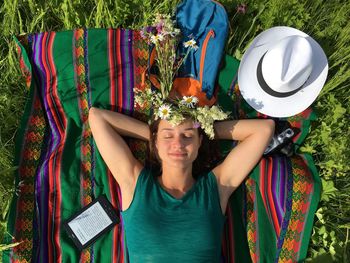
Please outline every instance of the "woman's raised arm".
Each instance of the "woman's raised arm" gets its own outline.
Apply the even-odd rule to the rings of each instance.
[[[212,170],[218,179],[220,195],[228,198],[232,193],[242,182],[259,161],[272,138],[274,134],[275,124],[272,119],[247,119],[245,120],[237,120],[217,122],[214,125],[216,139],[227,139],[240,141],[237,146],[233,148],[223,162]]]
[[[121,188],[122,194],[127,195],[132,194],[139,174],[143,167],[141,163],[134,157],[126,143],[121,136],[128,136],[145,140],[149,140],[150,136],[149,126],[147,124],[133,118],[120,113],[92,107],[89,112],[89,122],[91,130],[99,151],[102,157]]]

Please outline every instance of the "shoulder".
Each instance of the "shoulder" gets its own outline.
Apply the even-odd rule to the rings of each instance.
[[[151,188],[149,188],[155,186],[156,176],[155,172],[148,168],[144,167],[143,167],[140,172],[137,179],[136,180],[134,190],[139,189],[139,191],[150,191]]]
[[[210,190],[214,190],[218,188],[218,185],[216,177],[212,170],[211,171],[203,173],[202,175],[197,178],[197,183],[203,187],[204,186],[205,186]]]
[[[122,201],[123,211],[127,210],[135,198],[141,198],[144,194],[148,192],[149,188],[149,186],[153,184],[152,171],[144,167],[140,170],[140,171],[135,180],[135,184],[128,188],[126,187],[121,187],[122,197]]]
[[[143,183],[151,180],[149,179],[152,179],[152,176],[154,176],[152,172],[153,171],[148,168],[144,167],[141,168],[143,169],[140,169],[139,173],[136,179],[136,186],[139,182]]]

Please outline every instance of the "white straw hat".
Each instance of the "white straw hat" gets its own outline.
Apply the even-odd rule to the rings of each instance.
[[[243,98],[247,101],[247,103],[257,111],[266,115],[274,117],[288,117],[300,113],[310,106],[317,97],[325,83],[328,71],[328,63],[327,58],[323,50],[315,40],[303,32],[294,28],[281,26],[268,29],[257,36],[244,54],[240,63],[238,74],[238,85]]]

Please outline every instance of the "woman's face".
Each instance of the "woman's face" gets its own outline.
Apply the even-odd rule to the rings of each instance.
[[[198,129],[194,128],[194,124],[192,120],[187,120],[179,125],[174,127],[166,120],[161,120],[159,124],[155,144],[160,160],[161,158],[162,165],[166,164],[170,166],[185,167],[192,165],[193,161],[197,158],[198,150],[201,144],[202,137],[199,136]]]

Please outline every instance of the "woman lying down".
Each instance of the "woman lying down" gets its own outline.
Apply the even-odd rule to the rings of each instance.
[[[89,113],[89,123],[98,148],[104,160],[120,187],[122,197],[121,214],[125,230],[127,252],[130,262],[219,262],[226,207],[230,196],[260,160],[274,133],[274,121],[269,119],[226,120],[206,123],[204,118],[198,118],[189,111],[181,112],[181,107],[169,103],[155,109],[156,113],[150,125],[123,114],[93,107]],[[208,137],[212,139],[225,139],[240,141],[231,151],[224,160],[211,167],[206,154],[202,152],[209,142]],[[145,166],[135,158],[122,136],[134,137],[148,141],[150,153],[150,165]],[[188,101],[194,98],[184,98]]]

